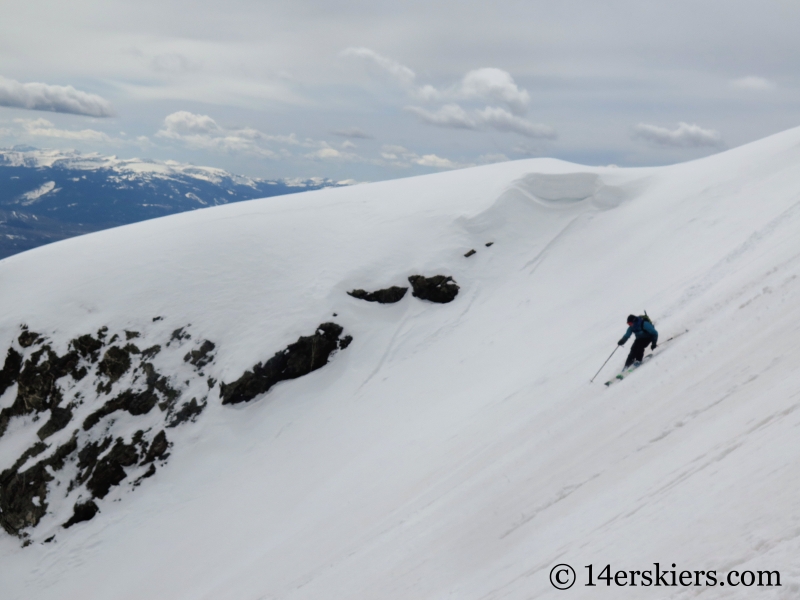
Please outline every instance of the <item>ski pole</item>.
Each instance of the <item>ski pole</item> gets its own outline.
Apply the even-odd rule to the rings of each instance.
[[[618,344],[604,363],[595,375],[590,381],[590,383],[593,382],[593,381],[600,372],[611,358],[620,346]]]
[[[686,330],[675,335],[674,335],[663,342],[659,343],[656,348],[660,348],[667,343],[689,332],[688,328]],[[646,356],[651,357],[655,354],[655,350],[648,355]]]
[[[689,331],[687,328],[685,331],[672,336],[659,345],[660,346],[669,342],[675,339],[676,338],[681,336]]]

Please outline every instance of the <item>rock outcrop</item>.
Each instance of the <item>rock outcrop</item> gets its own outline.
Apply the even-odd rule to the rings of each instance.
[[[437,275],[430,277],[425,277],[421,275],[413,275],[408,278],[413,290],[411,294],[415,297],[435,303],[448,303],[455,299],[460,289],[451,276]]]
[[[264,363],[259,363],[234,382],[227,384],[220,384],[222,404],[233,404],[250,401],[257,396],[266,392],[278,382],[303,376],[327,364],[329,357],[337,350],[346,348],[352,340],[351,336],[340,337],[344,328],[334,323],[322,323],[312,336],[302,336],[294,343],[277,353]]]
[[[195,336],[188,325],[166,332],[161,325],[142,324],[142,331],[122,330],[115,333],[104,327],[93,334],[84,334],[59,344],[25,327],[8,350],[0,374],[0,397],[5,396],[4,407],[0,412],[0,455],[10,459],[2,441],[13,419],[15,430],[30,428],[39,441],[20,453],[13,464],[0,472],[0,527],[9,534],[20,537],[25,544],[32,543],[32,535],[46,517],[46,529],[58,524],[66,529],[95,517],[112,494],[115,501],[122,498],[114,489],[133,490],[155,474],[169,457],[172,444],[165,431],[194,421],[201,416],[218,381],[204,373],[213,368],[218,346],[212,342]],[[232,383],[219,385],[219,395],[224,405],[245,402],[270,389],[276,382],[297,378],[325,366],[334,352],[347,347],[352,338],[343,334],[343,328],[335,323],[322,323],[311,336],[303,336],[263,364],[259,363]],[[54,348],[67,348],[61,356]],[[157,316],[152,324],[165,319]]]
[[[377,290],[374,292],[368,292],[362,289],[357,289],[347,292],[352,297],[370,302],[375,302],[383,304],[395,303],[401,300],[405,295],[408,289],[407,287],[392,286],[388,288]]]

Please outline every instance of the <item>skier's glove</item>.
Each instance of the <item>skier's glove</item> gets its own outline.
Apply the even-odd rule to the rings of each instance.
[[[657,342],[655,341],[653,341],[651,345],[651,350],[655,350],[657,346]]]
[[[621,346],[623,346],[625,344],[625,340],[622,339],[618,341],[618,345]]]

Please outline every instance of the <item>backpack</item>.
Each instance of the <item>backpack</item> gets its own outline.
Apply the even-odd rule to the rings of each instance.
[[[645,310],[644,313],[644,314],[639,316],[638,318],[640,318],[644,321],[650,323],[652,326],[653,322],[649,316],[647,314]]]

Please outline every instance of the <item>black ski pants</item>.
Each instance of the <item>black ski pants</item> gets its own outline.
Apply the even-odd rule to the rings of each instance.
[[[647,346],[652,343],[653,339],[650,335],[644,336],[635,339],[625,363],[625,367],[629,367],[636,361],[641,362],[643,358],[644,353]]]

